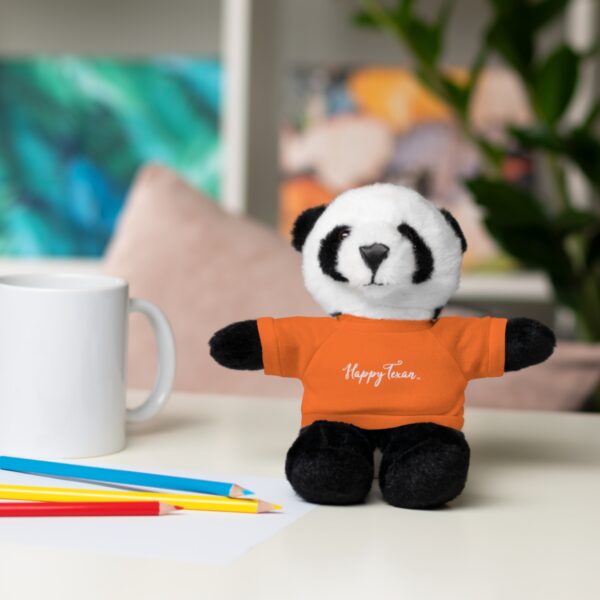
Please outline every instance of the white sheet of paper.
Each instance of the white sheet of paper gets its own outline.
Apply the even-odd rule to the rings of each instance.
[[[282,513],[244,514],[191,511],[183,511],[159,517],[128,517],[0,518],[0,544],[11,543],[42,546],[134,557],[164,559],[209,564],[226,564],[238,558],[257,544],[266,540],[314,508],[314,506],[299,500],[286,480],[257,477],[239,477],[232,475],[218,477],[189,472],[172,474],[235,482],[255,492],[259,498],[284,506]],[[52,487],[106,489],[106,485],[34,476],[0,470],[0,484],[29,485]]]

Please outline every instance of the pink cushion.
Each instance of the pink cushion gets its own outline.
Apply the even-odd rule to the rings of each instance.
[[[209,357],[207,342],[214,331],[234,321],[264,316],[323,315],[303,286],[299,254],[271,230],[246,218],[230,216],[165,167],[152,165],[143,169],[137,178],[105,260],[105,272],[123,277],[130,282],[132,295],[150,299],[166,312],[175,332],[178,358],[176,389],[182,391],[279,396],[301,398],[301,385],[294,380],[266,376],[261,372],[238,372],[222,368]],[[467,392],[467,404],[494,407],[567,410],[578,409],[600,379],[600,346],[561,342],[552,358],[546,363],[496,379],[477,380],[471,383]],[[131,318],[129,353],[129,387],[150,388],[153,382],[155,370],[155,342],[149,327],[142,317],[135,315]]]
[[[533,410],[576,410],[582,407],[583,403],[593,392],[600,380],[600,344],[588,344],[564,341],[560,340],[552,356],[545,362],[527,369],[506,374],[500,378],[471,381],[466,394],[468,404],[475,406],[509,408]]]
[[[299,397],[302,389],[298,381],[264,376],[262,372],[242,372],[227,370],[215,363],[208,354],[208,341],[212,333],[231,322],[263,316],[323,315],[303,286],[300,257],[285,240],[269,229],[248,219],[229,215],[164,166],[151,165],[144,168],[137,177],[105,259],[104,271],[129,280],[132,295],[152,300],[167,314],[176,336],[177,362],[176,389],[182,391],[239,393],[262,395]],[[130,322],[128,386],[134,388],[150,388],[153,382],[155,371],[155,343],[151,330],[142,317],[134,315]]]

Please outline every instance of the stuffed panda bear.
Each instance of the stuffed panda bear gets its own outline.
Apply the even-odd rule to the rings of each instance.
[[[465,486],[471,450],[461,430],[463,423],[464,389],[471,378],[494,377],[544,361],[552,354],[556,339],[550,329],[531,319],[440,317],[440,312],[458,287],[463,253],[468,245],[458,223],[448,211],[441,210],[413,190],[391,184],[376,184],[344,192],[329,204],[308,209],[297,218],[292,231],[292,245],[303,254],[303,273],[306,287],[330,317],[263,318],[234,323],[215,333],[209,344],[212,357],[225,368],[253,370],[264,369],[266,374],[299,378],[304,385],[301,431],[287,453],[285,473],[294,490],[308,502],[335,505],[361,504],[367,496],[374,478],[374,449],[382,450],[379,483],[384,499],[393,506],[417,509],[439,508],[459,495]]]

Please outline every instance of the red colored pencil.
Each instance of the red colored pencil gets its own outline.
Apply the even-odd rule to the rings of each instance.
[[[120,516],[157,516],[167,514],[181,508],[167,504],[151,501],[142,501],[140,502],[0,502],[0,517],[47,517]]]

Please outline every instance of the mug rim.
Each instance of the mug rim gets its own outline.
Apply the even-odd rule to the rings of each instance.
[[[7,288],[15,290],[55,293],[90,293],[123,289],[128,287],[128,283],[125,279],[111,275],[67,272],[61,273],[30,272],[32,273],[13,273],[0,276],[0,288]],[[64,285],[67,281],[78,282],[80,286]],[[62,280],[63,285],[59,285]]]

